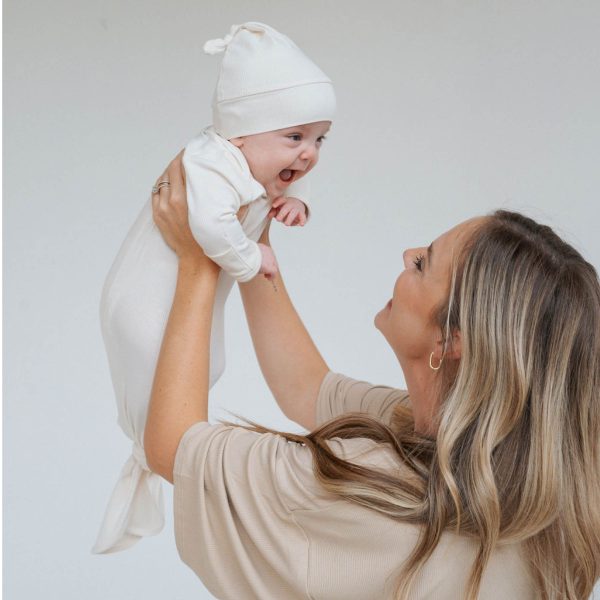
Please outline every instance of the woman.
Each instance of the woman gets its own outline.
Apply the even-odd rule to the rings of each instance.
[[[426,247],[407,250],[391,300],[374,322],[397,355],[409,392],[367,384],[330,372],[294,310],[280,277],[272,284],[259,278],[240,286],[255,350],[266,380],[285,415],[311,432],[305,436],[231,424],[208,425],[208,354],[212,303],[219,269],[206,258],[189,233],[180,161],[174,160],[160,180],[171,181],[153,197],[154,219],[180,260],[177,287],[157,367],[145,435],[145,448],[149,467],[174,484],[176,541],[180,555],[218,598],[520,598],[587,599],[600,572],[600,287],[594,268],[549,229],[515,213],[500,212],[459,224]]]

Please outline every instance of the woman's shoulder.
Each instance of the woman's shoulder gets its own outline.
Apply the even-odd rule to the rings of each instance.
[[[280,485],[285,492],[289,510],[319,510],[340,502],[346,502],[342,498],[325,490],[318,480],[315,470],[314,454],[307,445],[289,442],[281,455],[278,463],[277,476]],[[387,444],[382,444],[366,438],[341,439],[337,436],[322,442],[335,457],[362,467],[392,474],[400,477],[409,475],[405,467],[401,465],[397,453]]]
[[[407,390],[386,385],[376,385],[368,382],[355,379],[342,374],[329,371],[325,377],[321,385],[317,400],[316,413],[316,422],[318,426],[332,419],[349,412],[357,412],[366,413],[390,425],[395,409],[400,405],[408,404],[409,395]]]
[[[242,497],[257,485],[263,495],[276,498],[280,514],[300,509],[317,510],[340,501],[340,497],[328,492],[319,484],[314,468],[313,452],[306,444],[290,441],[281,435],[273,433],[259,433],[237,426],[201,422],[191,427],[184,435],[179,445],[175,463],[175,479],[195,481],[194,487],[213,489],[222,487]],[[404,471],[396,453],[388,444],[381,444],[366,438],[345,439],[334,437],[323,442],[332,454],[343,460],[371,468],[402,476]]]

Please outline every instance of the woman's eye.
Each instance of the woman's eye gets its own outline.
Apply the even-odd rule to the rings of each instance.
[[[424,256],[421,254],[414,259],[413,258],[413,263],[417,269],[418,271],[422,271],[423,262]]]

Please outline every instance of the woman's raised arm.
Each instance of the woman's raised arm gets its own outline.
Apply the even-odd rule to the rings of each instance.
[[[314,429],[316,422],[316,400],[322,382],[329,369],[304,326],[287,293],[280,271],[273,280],[275,286],[263,277],[259,276],[246,283],[239,284],[240,290],[255,351],[262,373],[281,410],[288,418],[309,430]],[[259,242],[269,245],[268,226]]]
[[[282,412],[290,419],[309,430],[314,429],[316,418],[316,400],[322,381],[329,369],[309,335],[289,298],[280,273],[273,279],[277,292],[271,282],[261,276],[239,286],[256,355],[264,377]],[[185,206],[185,177],[180,154],[169,165],[166,175],[171,184],[169,190],[164,190],[165,196],[178,207]],[[259,241],[269,246],[268,227]]]
[[[189,228],[187,208],[180,161],[177,157],[158,181],[170,181],[170,186],[162,187],[159,194],[153,194],[153,209],[154,219],[166,241],[179,257],[176,291],[163,338],[156,369],[144,435],[144,447],[148,464],[153,471],[172,482],[174,461],[179,443],[183,435],[194,423],[208,420],[209,346],[213,307],[219,271],[219,267],[206,257],[194,239]]]

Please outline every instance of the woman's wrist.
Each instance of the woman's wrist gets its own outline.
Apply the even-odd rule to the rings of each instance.
[[[261,243],[270,247],[271,246],[269,236],[270,227],[271,221],[269,220],[258,241],[258,243]]]
[[[180,277],[185,276],[193,276],[196,278],[200,278],[210,280],[217,280],[221,268],[215,263],[204,255],[200,249],[200,253],[186,255],[179,258],[178,267],[178,272]]]

